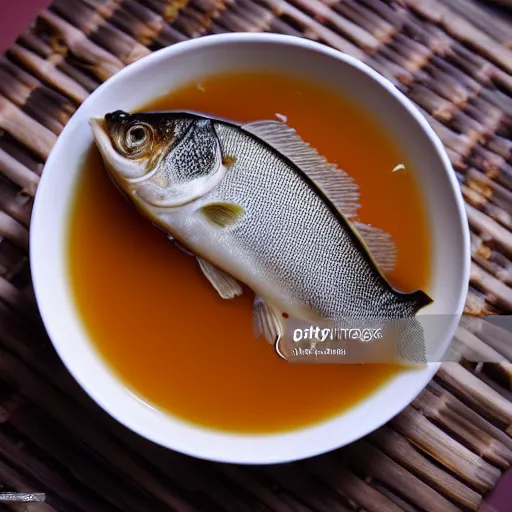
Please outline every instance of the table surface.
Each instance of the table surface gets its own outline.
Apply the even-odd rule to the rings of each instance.
[[[18,35],[29,27],[39,11],[51,4],[51,0],[2,0],[0,10],[0,53],[4,53],[12,44]],[[506,512],[512,509],[512,475],[510,471],[504,475],[496,488],[483,507],[481,512]]]

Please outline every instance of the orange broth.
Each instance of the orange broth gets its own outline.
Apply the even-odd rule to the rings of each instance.
[[[301,428],[330,418],[355,405],[396,375],[400,368],[386,365],[306,365],[290,364],[279,358],[272,346],[253,338],[251,314],[253,295],[249,290],[234,300],[222,300],[200,271],[194,259],[181,251],[148,221],[141,217],[109,181],[97,149],[93,147],[87,157],[76,192],[69,232],[69,272],[76,305],[92,341],[107,363],[131,391],[148,403],[186,421],[212,429],[245,433],[266,433]],[[361,197],[360,219],[388,231],[399,248],[399,260],[396,269],[387,275],[392,285],[405,292],[428,287],[430,267],[430,241],[421,198],[410,163],[406,162],[402,150],[361,107],[313,83],[269,73],[249,73],[213,77],[184,87],[140,110],[189,110],[242,122],[284,115],[291,126],[323,155],[353,176],[360,185]],[[407,169],[391,172],[398,164],[405,164]]]

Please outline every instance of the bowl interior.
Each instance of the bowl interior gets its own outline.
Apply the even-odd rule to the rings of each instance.
[[[169,448],[202,458],[239,463],[273,463],[309,457],[352,442],[382,425],[411,402],[429,381],[438,366],[430,363],[427,368],[402,373],[350,411],[316,426],[284,434],[259,436],[224,434],[190,425],[156,410],[141,402],[118,381],[93,348],[70,299],[65,248],[69,209],[84,157],[93,142],[88,119],[117,109],[134,110],[192,80],[223,72],[265,70],[304,76],[335,88],[366,106],[406,149],[409,161],[414,162],[431,226],[433,253],[431,259],[433,267],[431,285],[427,291],[436,301],[425,310],[427,315],[443,314],[451,320],[429,339],[429,360],[435,361],[451,339],[463,307],[467,291],[469,266],[469,238],[462,199],[448,160],[439,141],[419,114],[411,110],[409,102],[400,98],[393,86],[357,62],[326,47],[306,40],[267,34],[230,34],[196,39],[164,49],[131,65],[95,91],[80,108],[64,129],[47,162],[35,202],[31,230],[31,264],[37,300],[49,335],[66,366],[88,393],[110,414],[137,433]]]

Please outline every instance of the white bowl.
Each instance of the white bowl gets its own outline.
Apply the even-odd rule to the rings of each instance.
[[[68,218],[83,157],[93,142],[89,119],[118,109],[135,110],[191,80],[223,72],[262,69],[302,75],[339,90],[370,108],[402,144],[415,166],[431,224],[433,247],[433,275],[430,288],[426,291],[435,301],[424,313],[452,315],[434,342],[442,349],[448,346],[463,310],[468,286],[470,257],[468,225],[461,193],[450,163],[441,143],[420,113],[392,84],[362,63],[328,47],[305,39],[279,35],[238,33],[203,37],[165,48],[130,65],[101,86],[84,102],[62,132],[46,164],[35,202],[31,227],[30,254],[34,287],[41,314],[53,344],[68,369],[89,395],[118,421],[139,434],[170,449],[201,458],[234,463],[276,463],[300,459],[323,453],[353,442],[384,424],[407,406],[429,382],[439,365],[430,362],[424,369],[402,373],[350,410],[318,425],[295,431],[269,435],[240,435],[212,431],[189,424],[146,405],[126,389],[96,352],[74,308],[67,273],[66,251]]]

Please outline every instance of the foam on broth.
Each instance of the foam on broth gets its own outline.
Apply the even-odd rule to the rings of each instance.
[[[293,365],[280,359],[272,346],[253,338],[251,314],[253,294],[247,289],[242,297],[227,301],[222,299],[200,272],[194,259],[178,250],[165,236],[137,213],[120,195],[108,178],[97,150],[94,146],[88,154],[76,192],[69,230],[69,272],[76,305],[93,342],[107,363],[130,389],[146,402],[185,420],[208,428],[249,433],[275,432],[304,427],[329,418],[351,407],[379,388],[400,370],[386,365]],[[243,122],[264,118],[285,119],[302,137],[330,160],[351,174],[359,182],[361,193],[360,219],[386,230],[393,236],[399,251],[398,266],[388,277],[393,285],[405,292],[428,286],[430,244],[422,202],[411,165],[405,159],[402,151],[359,105],[355,105],[318,85],[269,73],[218,76],[188,85],[140,110],[190,110]],[[405,164],[405,170],[393,171],[398,164]]]

